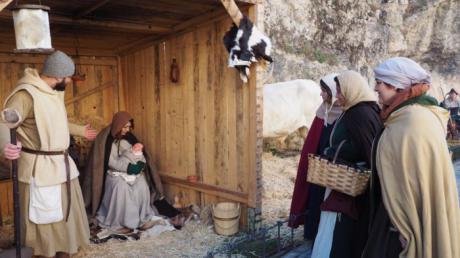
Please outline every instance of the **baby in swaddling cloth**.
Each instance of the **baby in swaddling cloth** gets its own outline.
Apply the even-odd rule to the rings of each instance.
[[[111,168],[110,174],[114,176],[119,176],[123,178],[127,183],[133,185],[137,177],[141,176],[141,173],[144,169],[146,161],[143,152],[143,144],[139,143],[133,144],[135,145],[130,146],[126,141],[122,140],[119,145],[119,151],[117,157],[120,160],[124,160],[124,164],[128,163],[126,171],[116,171]]]
[[[140,143],[135,143],[131,149],[132,152],[136,158],[133,162],[136,163],[142,159],[146,160],[145,159],[143,155],[143,145]]]

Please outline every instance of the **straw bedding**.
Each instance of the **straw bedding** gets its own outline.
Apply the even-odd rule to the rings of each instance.
[[[110,258],[117,257],[205,257],[207,252],[222,245],[227,242],[230,238],[215,234],[213,227],[204,222],[209,221],[209,207],[205,207],[201,215],[201,224],[196,221],[191,221],[180,230],[162,233],[160,236],[152,237],[142,237],[138,240],[133,240],[123,241],[115,239],[111,239],[104,243],[98,244],[91,244],[87,247],[81,250],[75,257],[79,258],[82,257],[106,257]],[[289,211],[298,162],[300,156],[296,155],[284,157],[276,156],[271,153],[263,153],[263,173],[262,212],[263,223],[268,225],[287,218]],[[10,223],[0,230],[0,243],[4,244],[3,248],[11,245],[13,237],[13,229]],[[290,230],[286,226],[282,226],[281,235],[286,235],[290,234]],[[302,230],[296,230],[295,235],[296,240],[301,239]]]

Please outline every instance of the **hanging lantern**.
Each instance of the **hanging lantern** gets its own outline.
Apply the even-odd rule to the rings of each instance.
[[[51,45],[51,38],[48,11],[51,9],[47,6],[41,5],[29,5],[19,5],[13,8],[14,30],[15,28],[16,47],[15,52],[41,52],[39,53],[55,51],[54,50]]]

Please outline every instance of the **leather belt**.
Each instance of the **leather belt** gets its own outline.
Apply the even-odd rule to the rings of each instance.
[[[66,174],[66,180],[67,196],[68,202],[67,209],[66,222],[68,221],[69,213],[70,215],[71,200],[71,196],[70,171],[70,167],[68,150],[60,151],[47,151],[35,150],[24,147],[23,146],[21,150],[27,153],[38,155],[54,156],[57,155],[64,155],[65,166]]]

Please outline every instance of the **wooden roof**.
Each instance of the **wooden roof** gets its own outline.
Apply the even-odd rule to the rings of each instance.
[[[104,55],[112,55],[129,49],[145,41],[159,39],[169,34],[175,33],[194,25],[219,16],[226,15],[225,10],[219,0],[92,0],[81,0],[77,1],[59,0],[41,0],[42,4],[50,7],[50,18],[53,48],[78,47],[81,54],[90,54],[94,52]],[[15,45],[12,11],[14,1],[0,13],[0,52],[4,52]],[[256,2],[258,0],[237,0],[238,5],[243,8]],[[38,4],[34,2],[20,1],[19,4]]]

